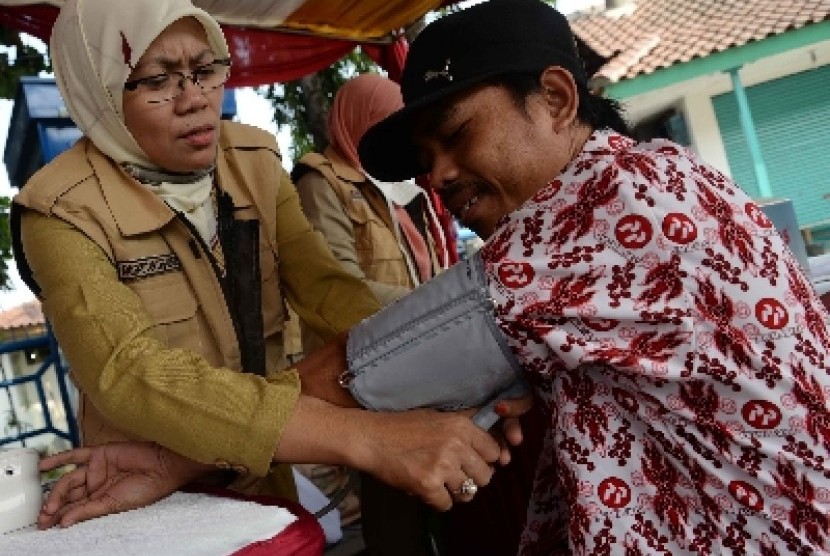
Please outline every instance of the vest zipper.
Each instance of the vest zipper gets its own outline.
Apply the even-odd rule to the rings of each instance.
[[[210,263],[215,275],[219,281],[224,295],[225,291],[225,283],[224,275],[211,251],[201,236],[196,229],[187,219],[182,213],[173,209],[177,219],[185,225],[191,234],[191,238],[187,241],[196,259],[200,258],[203,252]],[[225,301],[227,307],[227,298]]]

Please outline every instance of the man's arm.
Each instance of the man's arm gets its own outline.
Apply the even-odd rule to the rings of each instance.
[[[349,390],[340,386],[339,381],[341,374],[348,370],[346,359],[346,349],[347,333],[341,333],[332,340],[311,354],[305,357],[294,366],[300,377],[302,394],[323,400],[342,407],[360,407]]]

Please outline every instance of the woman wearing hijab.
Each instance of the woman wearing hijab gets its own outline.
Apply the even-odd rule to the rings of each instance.
[[[323,234],[335,257],[346,271],[364,281],[382,304],[386,305],[408,293],[416,286],[434,276],[449,265],[446,241],[434,208],[425,192],[412,180],[395,183],[379,182],[364,172],[358,157],[357,145],[367,129],[404,106],[398,84],[382,76],[370,73],[356,76],[339,88],[334,98],[328,117],[329,146],[321,153],[308,153],[299,160],[292,173],[302,208],[311,225]],[[370,553],[404,555],[429,553],[425,509],[415,498],[363,476],[360,498],[352,491],[338,507],[344,529],[362,517],[362,532]],[[346,484],[349,476],[346,468],[311,464],[300,466],[300,470],[325,492],[331,494]],[[324,343],[307,327],[303,327],[303,351],[310,354]]]
[[[295,497],[290,470],[273,462],[320,462],[345,464],[377,475],[443,509],[459,497],[453,493],[468,477],[485,485],[500,454],[499,444],[461,415],[419,411],[388,415],[335,406],[302,393],[299,369],[287,368],[281,353],[285,300],[318,335],[329,339],[379,308],[362,282],[344,272],[302,215],[294,188],[281,166],[276,143],[270,134],[219,118],[224,84],[230,72],[229,51],[217,22],[185,0],[68,0],[57,19],[50,42],[56,79],[70,115],[86,136],[32,177],[15,199],[13,211],[17,264],[42,302],[81,393],[79,421],[85,446],[129,440],[155,441],[171,489],[212,470],[211,478],[240,491]],[[337,374],[344,358],[340,341],[301,362],[301,372]],[[74,512],[45,508],[40,526],[68,523],[119,508],[97,506]],[[355,405],[342,390],[343,405]]]
[[[336,93],[328,118],[329,146],[321,153],[309,153],[300,159],[292,173],[304,212],[312,225],[324,235],[335,256],[347,271],[364,280],[383,305],[387,305],[449,265],[446,243],[434,209],[423,190],[411,180],[397,183],[380,182],[367,175],[358,160],[357,145],[367,129],[403,106],[399,85],[378,74],[362,74],[347,81]]]

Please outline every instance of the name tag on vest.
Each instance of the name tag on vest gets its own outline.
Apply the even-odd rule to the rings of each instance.
[[[178,257],[172,253],[126,261],[118,261],[117,266],[118,277],[122,281],[127,281],[145,278],[170,272],[180,270],[181,268],[181,263]]]

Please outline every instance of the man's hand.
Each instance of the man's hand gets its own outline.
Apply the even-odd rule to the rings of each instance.
[[[41,510],[38,520],[38,528],[45,529],[58,525],[65,527],[96,517],[146,506],[165,497],[208,470],[214,468],[182,457],[156,444],[147,442],[105,444],[95,447],[70,450],[43,459],[38,466],[42,472],[71,464],[78,465],[76,469],[67,473],[56,482]]]
[[[524,436],[519,418],[531,409],[533,402],[532,394],[519,398],[500,400],[495,406],[494,410],[502,419],[500,434],[497,438],[500,442],[502,450],[499,458],[499,462],[502,466],[507,465],[510,461],[510,457],[509,446],[517,446],[522,443]]]

